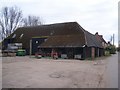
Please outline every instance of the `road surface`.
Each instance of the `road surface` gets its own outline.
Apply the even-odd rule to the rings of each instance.
[[[1,51],[0,49],[0,90],[2,89],[2,58],[1,55],[2,57]]]
[[[107,58],[100,60],[92,61],[88,61],[70,60],[49,60],[30,58],[26,56],[24,57],[3,57],[7,59],[4,59],[2,64],[3,68],[3,88],[21,88],[19,87],[28,88],[42,88],[46,87],[51,88],[74,88],[118,88],[118,54],[115,54]],[[107,85],[104,85],[104,72],[107,78],[105,81],[107,82]]]
[[[5,88],[104,88],[105,86],[104,79],[103,75],[105,71],[106,61],[106,60],[84,60],[76,60],[60,59],[56,60],[50,59],[41,58],[43,59],[38,59],[26,56],[24,57],[2,57],[4,58],[2,62],[3,73],[1,74],[3,75],[2,80],[2,87]]]
[[[107,58],[108,61],[106,73],[107,79],[107,87],[110,88],[118,88],[118,53],[111,56],[112,57]]]
[[[119,80],[118,84],[119,90],[120,90],[120,51],[118,54],[118,73],[119,77],[118,75],[118,82]]]

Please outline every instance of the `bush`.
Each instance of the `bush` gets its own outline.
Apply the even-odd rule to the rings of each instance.
[[[117,51],[120,52],[120,47],[117,47]]]
[[[116,52],[116,47],[113,45],[109,45],[111,46],[106,47],[106,51],[109,51],[111,55],[112,54],[115,54]]]
[[[110,53],[107,49],[105,52],[105,56],[110,56]]]

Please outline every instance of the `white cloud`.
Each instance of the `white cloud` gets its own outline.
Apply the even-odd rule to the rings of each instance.
[[[7,6],[11,6],[15,5],[21,8],[23,12],[24,15],[26,16],[30,14],[42,17],[46,24],[55,23],[72,21],[76,21],[85,29],[92,33],[98,32],[101,34],[103,34],[106,40],[109,40],[109,36],[115,33],[116,37],[116,41],[115,41],[117,44],[118,32],[118,0],[81,0],[2,0],[1,3],[0,7]]]

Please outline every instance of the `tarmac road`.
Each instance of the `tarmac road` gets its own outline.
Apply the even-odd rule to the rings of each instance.
[[[119,90],[120,90],[120,51],[118,54],[118,84]]]
[[[1,51],[0,49],[0,90],[2,89],[2,58],[1,55],[2,57]]]
[[[112,57],[107,58],[108,61],[106,75],[107,73],[107,87],[110,88],[118,88],[118,53],[111,56]],[[120,64],[120,61],[119,62]],[[119,68],[120,70],[120,67]],[[120,77],[119,78],[120,80]],[[120,87],[120,86],[119,85],[119,87]]]

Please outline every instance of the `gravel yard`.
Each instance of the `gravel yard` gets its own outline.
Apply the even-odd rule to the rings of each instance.
[[[80,60],[76,60],[60,59],[56,60],[50,59],[41,59],[31,58],[28,56],[24,56],[26,57],[3,57],[2,64],[2,87],[5,88],[102,88],[106,87],[105,76],[104,74],[106,69],[106,65],[107,61],[105,60],[93,60],[95,61],[87,60],[83,60],[85,61]]]

